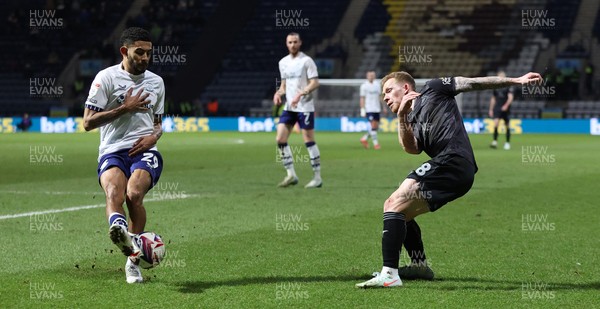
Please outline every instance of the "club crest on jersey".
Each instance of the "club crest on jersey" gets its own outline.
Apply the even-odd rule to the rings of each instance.
[[[122,94],[117,98],[117,102],[120,104],[123,104],[125,99],[125,95],[123,94]]]
[[[147,84],[144,88],[145,91],[150,93],[154,93],[154,92],[157,87],[153,84]]]

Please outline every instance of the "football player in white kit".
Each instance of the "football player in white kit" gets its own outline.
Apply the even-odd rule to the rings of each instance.
[[[302,42],[298,33],[289,33],[286,38],[286,45],[290,54],[278,61],[281,79],[281,85],[274,95],[273,100],[274,104],[279,105],[283,103],[281,97],[285,94],[286,100],[284,109],[278,123],[276,140],[278,144],[279,155],[288,174],[278,186],[285,187],[299,183],[294,167],[291,149],[287,142],[293,127],[297,122],[301,130],[303,138],[308,151],[314,175],[313,179],[304,188],[318,188],[322,186],[322,181],[320,173],[320,153],[314,138],[314,97],[311,93],[319,87],[317,67],[314,61],[300,50]]]
[[[137,263],[139,251],[134,249],[131,237],[144,231],[146,220],[146,213],[143,203],[144,195],[158,182],[163,166],[162,158],[155,145],[162,134],[161,119],[164,109],[165,90],[162,78],[147,70],[152,52],[152,45],[150,35],[146,30],[134,27],[124,30],[120,38],[122,60],[120,64],[109,67],[99,72],[92,83],[88,98],[85,103],[84,118],[84,127],[86,131],[100,127],[100,142],[97,174],[99,182],[105,193],[106,199],[106,215],[108,219],[110,240],[128,257],[125,268],[127,283],[138,283],[144,281]],[[130,224],[128,224],[123,206],[124,201],[128,206]]]
[[[365,134],[360,140],[365,148],[369,148],[368,138],[371,137],[374,149],[380,149],[380,147],[377,136],[379,125],[382,102],[380,92],[381,87],[379,81],[375,81],[376,75],[374,71],[368,71],[366,75],[367,79],[360,87],[360,109],[361,117],[367,117],[370,124],[370,131]]]

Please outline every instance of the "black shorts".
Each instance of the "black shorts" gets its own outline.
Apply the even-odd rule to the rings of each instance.
[[[411,172],[407,177],[415,180],[419,183],[420,195],[426,199],[431,212],[436,211],[447,203],[456,199],[466,194],[472,186],[476,170],[474,164],[463,158],[458,156],[452,156],[441,158],[434,158],[424,163],[418,168]]]
[[[508,123],[510,118],[509,116],[510,112],[509,111],[495,110],[493,112],[493,118],[496,119],[502,119],[506,122],[504,123]]]

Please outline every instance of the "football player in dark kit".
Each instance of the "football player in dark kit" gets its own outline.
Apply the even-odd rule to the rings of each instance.
[[[489,114],[494,120],[494,127],[493,140],[490,146],[492,148],[497,148],[498,129],[499,125],[499,120],[503,119],[506,131],[506,141],[504,145],[505,150],[510,150],[510,125],[509,127],[510,107],[514,98],[514,90],[512,86],[507,88],[493,90],[493,95],[490,100]],[[498,77],[504,77],[507,75],[502,71],[498,71]]]
[[[419,215],[437,210],[449,202],[466,194],[472,186],[477,168],[472,148],[454,97],[461,92],[501,88],[541,81],[541,76],[537,73],[529,73],[517,78],[509,78],[496,76],[471,78],[459,77],[448,77],[433,79],[427,82],[420,93],[415,92],[415,82],[412,76],[405,72],[393,72],[384,77],[381,82],[384,101],[392,111],[398,115],[398,135],[399,141],[405,151],[411,154],[418,154],[423,151],[432,158],[424,163],[409,174],[399,187],[384,203],[382,244],[383,266],[382,271],[373,278],[355,286],[361,288],[402,286],[401,277],[407,279],[433,279],[433,273],[427,265],[419,226],[414,219]],[[403,245],[408,251],[414,264],[398,269],[400,251]]]

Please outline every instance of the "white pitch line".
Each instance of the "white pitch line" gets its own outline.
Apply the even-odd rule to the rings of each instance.
[[[34,215],[39,215],[53,213],[70,212],[88,209],[99,208],[104,207],[107,205],[105,204],[98,204],[77,206],[60,209],[54,209],[15,214],[4,215],[0,215],[0,220],[11,219],[15,218],[26,217]],[[196,194],[184,194],[180,197],[176,197],[156,198],[145,199],[144,202],[151,202],[169,200],[181,199],[185,199],[200,196]]]

